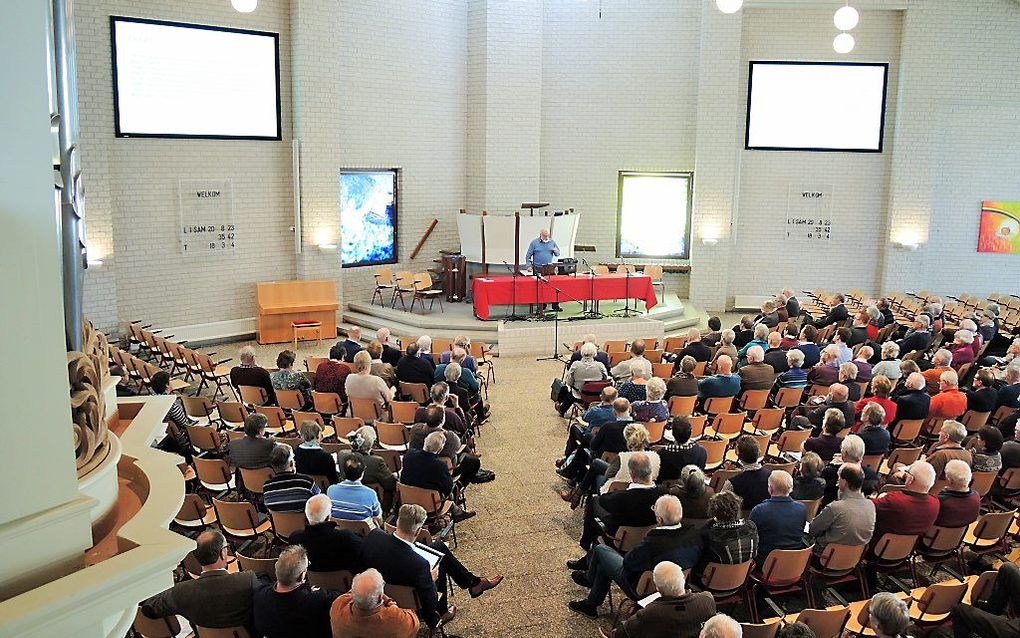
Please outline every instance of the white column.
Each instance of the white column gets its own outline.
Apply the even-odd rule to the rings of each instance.
[[[0,154],[0,297],[5,300],[0,317],[0,352],[7,363],[0,370],[4,411],[0,425],[7,453],[0,467],[0,484],[7,486],[0,511],[1,600],[69,572],[83,564],[83,550],[91,545],[88,499],[78,495],[64,338],[57,211],[54,194],[48,53],[48,2],[44,0],[7,0],[0,15],[0,58],[7,62],[0,78],[0,130],[4,131]]]

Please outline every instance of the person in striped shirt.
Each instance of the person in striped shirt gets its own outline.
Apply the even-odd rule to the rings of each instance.
[[[270,466],[276,474],[264,482],[263,489],[263,500],[267,509],[276,512],[303,512],[308,499],[321,492],[312,478],[306,475],[296,473],[293,449],[287,444],[276,444],[270,454]]]
[[[359,521],[372,519],[378,527],[382,527],[381,521],[382,511],[378,496],[375,490],[362,484],[361,480],[364,473],[364,465],[360,458],[352,455],[346,458],[342,469],[345,480],[328,488],[327,495],[332,500],[332,515],[334,519]]]

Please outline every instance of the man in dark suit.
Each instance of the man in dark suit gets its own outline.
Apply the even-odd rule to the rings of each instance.
[[[307,550],[310,570],[318,572],[339,571],[348,571],[355,574],[362,570],[361,555],[362,537],[348,530],[338,528],[335,522],[330,519],[332,501],[324,494],[318,494],[309,499],[305,506],[305,513],[308,523],[303,530],[293,533],[290,539],[293,544],[300,544]]]
[[[661,597],[639,610],[612,633],[612,638],[697,638],[703,625],[717,613],[713,596],[708,592],[687,592],[683,569],[678,565],[669,561],[661,561],[653,569],[653,581]]]
[[[388,341],[391,333],[389,328],[382,327],[377,330],[377,339],[383,347],[383,351],[380,359],[385,363],[389,364],[395,368],[402,356],[400,350],[390,345]]]
[[[855,404],[849,400],[849,390],[847,386],[837,382],[829,387],[829,392],[821,403],[810,403],[797,409],[801,413],[794,416],[791,421],[791,429],[812,429],[816,434],[820,432],[826,411],[831,408],[837,409],[843,414],[845,423],[855,423]]]
[[[360,342],[361,338],[361,327],[355,326],[348,330],[348,336],[346,340],[341,343],[345,350],[346,356],[345,361],[348,363],[353,363],[354,356],[363,349],[363,347]]]
[[[240,351],[238,356],[240,364],[230,369],[230,382],[233,387],[246,386],[253,386],[262,388],[266,393],[268,406],[277,404],[275,392],[269,373],[266,369],[255,364],[255,349],[251,346],[243,346]]]
[[[753,317],[746,315],[741,318],[740,324],[734,326],[735,337],[733,344],[737,349],[741,349],[754,338],[753,323]]]
[[[264,436],[268,421],[266,416],[258,413],[254,413],[246,417],[244,424],[245,436],[228,442],[226,450],[230,463],[238,468],[257,469],[268,467],[271,453],[276,443]]]
[[[932,336],[929,329],[930,325],[930,319],[927,315],[919,314],[915,319],[912,330],[908,331],[904,338],[898,342],[901,354],[905,355],[912,351],[925,351],[930,345]]]
[[[273,586],[262,588],[254,597],[254,619],[258,635],[267,638],[332,638],[330,611],[333,602],[342,592],[311,587],[305,579],[309,564],[307,552],[301,545],[292,545],[282,551],[275,565],[276,581]]]
[[[686,356],[690,356],[694,358],[696,362],[707,362],[711,359],[712,353],[711,347],[702,341],[700,331],[696,328],[691,328],[688,332],[686,344],[683,348],[676,352],[676,362],[673,373],[676,374],[679,369],[679,362]]]
[[[655,501],[654,514],[657,527],[649,532],[639,545],[623,556],[610,545],[597,545],[593,548],[587,571],[576,570],[572,574],[573,581],[591,590],[584,600],[567,603],[572,610],[596,619],[598,610],[609,591],[611,583],[615,581],[631,598],[635,598],[636,587],[641,576],[646,571],[651,571],[660,561],[667,560],[675,562],[683,568],[691,568],[698,562],[701,546],[700,529],[693,526],[683,526],[681,522],[683,513],[679,499],[672,495],[662,495]]]
[[[926,382],[923,374],[914,372],[910,374],[905,381],[905,391],[892,399],[897,406],[896,413],[896,421],[925,419],[929,411],[931,397],[926,391]]]
[[[790,288],[785,288],[782,293],[786,298],[786,307],[790,320],[794,320],[801,314],[801,306],[799,300],[794,294],[794,291]]]
[[[812,323],[817,328],[823,328],[829,325],[835,324],[838,326],[843,324],[849,316],[848,311],[845,305],[845,296],[840,293],[836,293],[829,301],[830,308],[828,313]]]
[[[597,351],[594,360],[603,363],[607,371],[611,369],[610,360],[609,355],[599,347],[596,341],[596,335],[590,333],[585,335],[582,345],[585,343],[592,343],[596,345]],[[581,360],[580,347],[572,353],[568,366],[573,363]]]
[[[258,579],[254,572],[244,571],[231,574],[227,572],[228,556],[226,540],[219,531],[211,530],[199,535],[194,555],[202,567],[202,573],[198,579],[181,581],[169,589],[142,602],[140,606],[143,614],[152,619],[179,614],[183,616],[193,625],[211,628],[225,628],[243,626],[254,633],[253,614],[253,600],[255,593],[267,585]]]
[[[610,492],[601,495],[596,499],[589,499],[584,514],[582,533],[579,544],[587,553],[582,559],[568,561],[568,567],[577,570],[587,569],[591,549],[604,528],[608,536],[613,536],[619,526],[648,526],[656,524],[653,506],[658,497],[664,493],[663,489],[655,485],[652,479],[650,458],[647,453],[639,452],[628,457],[628,467],[631,477],[631,484],[627,489]]]
[[[362,550],[365,567],[377,569],[388,584],[415,588],[421,607],[421,620],[434,629],[441,623],[446,624],[456,616],[456,607],[447,603],[446,586],[441,587],[441,593],[437,591],[436,582],[445,585],[448,574],[458,587],[468,590],[472,598],[476,598],[499,584],[503,577],[499,575],[488,578],[481,578],[475,575],[458,560],[443,542],[432,542],[429,547],[441,553],[442,557],[434,569],[430,570],[428,561],[419,554],[414,548],[418,534],[427,519],[427,513],[420,505],[405,504],[400,507],[394,533],[390,534],[379,529],[373,530],[365,539]]]
[[[396,366],[396,375],[399,382],[424,384],[429,387],[434,383],[435,365],[431,359],[425,360],[419,356],[419,347],[417,343],[411,343],[407,347],[405,356],[401,357]]]
[[[786,356],[788,351],[781,347],[783,336],[778,332],[771,332],[768,337],[768,348],[764,353],[764,363],[772,367],[776,375],[789,371],[789,364]]]
[[[452,497],[454,482],[449,467],[445,459],[440,456],[446,446],[447,432],[439,430],[426,435],[423,449],[410,449],[404,454],[400,480],[403,484],[439,492],[444,497]],[[453,520],[459,522],[475,516],[476,512],[464,510],[454,503],[450,510]]]
[[[741,393],[751,390],[770,390],[775,380],[775,371],[771,366],[763,362],[764,358],[764,350],[761,346],[755,345],[747,350],[747,363],[739,368],[738,373],[741,380]]]

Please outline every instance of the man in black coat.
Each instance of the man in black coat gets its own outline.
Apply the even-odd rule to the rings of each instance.
[[[362,552],[365,567],[378,569],[387,584],[410,587],[414,588],[421,606],[420,619],[432,628],[451,621],[457,612],[455,606],[448,604],[445,586],[441,587],[441,593],[437,591],[436,582],[445,585],[447,574],[458,587],[468,590],[473,599],[499,584],[503,578],[500,574],[487,579],[476,576],[461,563],[443,542],[434,542],[427,546],[442,556],[434,568],[430,569],[429,562],[415,548],[417,537],[427,518],[425,510],[419,505],[406,504],[401,506],[397,516],[396,529],[392,535],[378,528],[369,533],[364,542]]]
[[[263,588],[255,594],[253,602],[255,627],[258,635],[267,638],[332,638],[330,618],[330,607],[341,592],[311,587],[305,580],[309,562],[306,550],[300,544],[284,548],[277,560],[275,568],[276,580],[273,586]]]
[[[650,458],[647,453],[639,452],[628,457],[628,467],[631,477],[631,484],[627,489],[610,492],[601,495],[596,499],[589,499],[585,509],[582,532],[579,544],[586,552],[590,552],[594,543],[603,532],[608,536],[613,536],[619,526],[649,526],[655,524],[655,516],[652,508],[657,498],[664,493],[663,489],[655,485],[652,479]],[[568,561],[568,567],[575,569],[587,569],[590,553],[578,561]]]
[[[582,343],[592,343],[596,345],[597,351],[595,357],[595,361],[602,362],[608,372],[611,368],[609,355],[599,347],[596,341],[596,336],[593,334],[586,334]],[[579,348],[573,352],[569,361],[568,366],[573,363],[581,360],[580,346]]]
[[[446,460],[441,456],[447,441],[447,432],[440,430],[426,435],[423,449],[410,449],[404,454],[400,480],[405,485],[436,491],[444,497],[452,497],[454,482]],[[455,503],[450,508],[450,513],[454,521],[459,522],[475,516],[476,512],[465,510]]]
[[[830,299],[830,308],[828,313],[812,323],[817,328],[823,328],[829,325],[834,325],[841,326],[847,319],[849,315],[847,309],[844,304],[845,302],[845,296],[839,292]]]
[[[204,531],[198,538],[194,556],[202,567],[202,573],[198,579],[181,581],[169,589],[142,602],[140,606],[143,614],[152,619],[181,614],[193,625],[211,628],[246,627],[255,636],[253,618],[253,600],[255,593],[268,585],[258,579],[254,572],[244,571],[231,574],[227,572],[228,556],[225,537],[218,530]]]
[[[363,349],[363,347],[360,342],[361,338],[361,329],[362,328],[355,326],[348,330],[348,338],[340,344],[345,348],[345,361],[348,363],[353,363],[354,356]]]
[[[923,375],[915,372],[910,374],[905,382],[905,391],[892,398],[897,407],[895,421],[926,419],[929,411],[931,397],[926,391],[926,382]]]
[[[407,345],[407,352],[405,356],[401,357],[396,366],[396,374],[398,381],[408,383],[416,383],[423,384],[430,388],[434,381],[435,371],[435,364],[420,357],[417,342]]]
[[[679,499],[672,495],[664,495],[657,498],[654,505],[654,514],[657,527],[649,532],[643,541],[624,556],[610,545],[595,545],[586,571],[577,570],[572,573],[573,581],[591,590],[585,600],[569,602],[569,607],[573,610],[593,618],[597,617],[597,611],[609,591],[611,583],[615,580],[628,596],[636,598],[635,589],[643,572],[653,570],[660,561],[669,560],[685,568],[691,568],[697,563],[701,549],[701,533],[699,528],[681,525],[682,509]]]
[[[353,574],[362,571],[361,557],[362,537],[346,529],[339,529],[334,521],[330,520],[332,501],[324,494],[318,494],[308,500],[305,507],[305,513],[308,523],[304,529],[291,535],[290,540],[293,544],[300,544],[307,550],[310,570],[318,572],[348,571]]]
[[[381,359],[384,363],[388,363],[395,368],[402,356],[400,350],[390,345],[388,341],[391,333],[388,327],[382,327],[377,330],[377,340],[383,345],[383,351],[381,355]]]
[[[919,315],[915,318],[913,329],[908,332],[903,339],[898,342],[901,354],[905,355],[912,351],[925,351],[930,345],[932,336],[930,330],[930,318],[926,315]]]

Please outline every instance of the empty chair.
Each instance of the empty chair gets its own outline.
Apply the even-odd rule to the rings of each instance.
[[[766,558],[761,568],[750,573],[750,578],[753,584],[750,593],[752,619],[759,623],[760,619],[756,602],[756,594],[758,590],[763,590],[771,596],[804,591],[810,606],[814,604],[813,596],[805,577],[808,565],[811,559],[814,545],[798,550],[772,550]]]
[[[276,580],[275,567],[276,569],[277,558],[263,558],[249,557],[238,551],[236,554],[237,561],[242,571],[251,571],[267,577],[271,580]]]
[[[785,453],[799,453],[803,444],[811,434],[811,430],[785,430],[781,434],[777,442],[770,446],[767,456],[775,458]]]
[[[386,449],[402,451],[407,451],[410,440],[410,435],[407,427],[399,423],[388,423],[380,421],[376,421],[374,425],[378,435],[378,441],[379,445]]]
[[[962,542],[967,549],[976,554],[981,555],[1002,551],[1006,549],[1006,535],[1018,510],[1012,510],[1005,512],[991,512],[984,514],[975,522],[969,528]]]
[[[276,473],[271,468],[266,468],[239,468],[239,471],[244,489],[248,492],[255,495],[262,495],[264,482]]]
[[[317,392],[313,391],[312,395],[314,410],[325,417],[341,414],[344,408],[343,402],[339,394],[326,392]]]
[[[191,418],[198,421],[200,425],[212,425],[219,420],[216,415],[216,406],[208,397],[200,396],[182,396],[181,398],[187,415]]]
[[[241,401],[247,405],[255,406],[259,406],[267,404],[269,399],[266,391],[263,387],[257,386],[248,386],[242,385],[237,387],[241,397]]]
[[[797,616],[797,622],[801,622],[808,626],[817,638],[836,638],[840,636],[850,616],[850,607],[836,607],[827,609],[815,609],[811,608],[802,610]]]
[[[780,388],[775,396],[773,400],[773,405],[778,408],[793,408],[799,406],[805,389],[802,388]]]
[[[250,413],[249,409],[243,404],[239,402],[217,402],[217,411],[224,426],[230,428],[238,429],[243,427],[245,419]]]
[[[178,525],[189,528],[198,529],[202,529],[216,522],[217,518],[215,510],[206,503],[198,494],[192,493],[187,493],[180,509],[173,522]]]
[[[429,393],[429,387],[421,383],[410,383],[401,381],[399,384],[399,391],[401,395],[421,405],[426,404],[430,402]]]
[[[419,405],[416,401],[393,401],[390,405],[394,421],[408,425],[415,424],[415,413]]]
[[[347,417],[333,416],[332,421],[332,425],[335,431],[336,436],[341,439],[346,439],[350,433],[365,425],[365,423],[361,418],[355,417]]]
[[[213,499],[213,504],[218,516],[221,528],[225,535],[238,539],[254,539],[271,529],[271,522],[266,516],[258,513],[253,505],[247,501],[234,502]]]
[[[669,407],[671,416],[689,416],[693,415],[697,400],[696,396],[685,397],[679,396],[672,396],[669,400]]]
[[[916,624],[927,627],[944,624],[948,620],[951,610],[962,601],[968,589],[968,583],[954,580],[929,585],[920,596],[914,600],[909,609],[910,618]]]
[[[373,399],[350,399],[352,416],[359,417],[367,422],[374,421],[378,419],[384,418],[383,408]]]
[[[823,549],[818,558],[817,564],[809,565],[808,577],[809,581],[814,582],[820,581],[824,587],[857,580],[861,588],[862,598],[867,599],[869,595],[867,583],[863,568],[863,558],[867,548],[867,544],[855,545],[845,545],[834,543],[829,543]]]
[[[297,433],[297,429],[293,421],[287,418],[286,414],[282,408],[275,406],[255,406],[255,412],[266,416],[268,422],[266,428],[267,433],[274,436],[290,434],[292,435]]]
[[[746,420],[747,413],[742,411],[737,413],[715,413],[711,426],[705,431],[708,436],[729,440],[734,439],[742,434],[744,421]]]
[[[207,459],[196,456],[193,461],[200,484],[208,490],[215,492],[222,492],[231,490],[235,488],[233,473],[226,461],[219,459]]]
[[[906,535],[886,533],[872,545],[872,554],[867,558],[867,562],[878,572],[891,573],[902,570],[906,566],[910,568],[913,585],[917,586],[916,566],[911,557],[919,537],[915,535]]]
[[[301,410],[304,406],[305,401],[303,393],[299,390],[276,390],[277,402],[280,408],[291,412]]]

